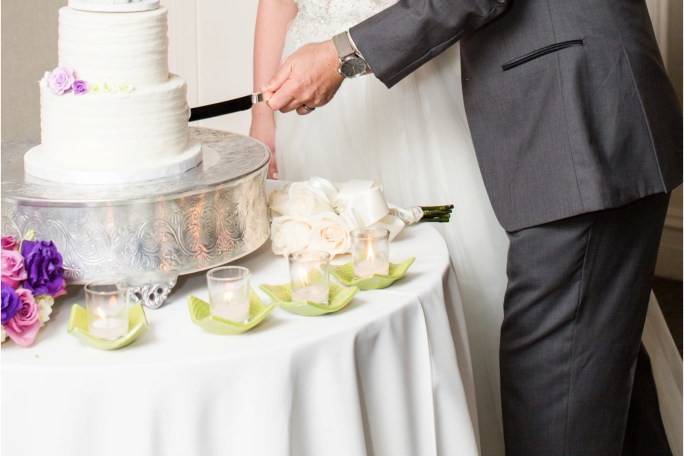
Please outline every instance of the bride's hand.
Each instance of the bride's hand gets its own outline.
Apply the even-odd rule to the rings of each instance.
[[[276,159],[275,138],[275,120],[272,111],[260,112],[252,111],[252,120],[250,128],[250,136],[264,143],[269,149],[271,154],[271,158],[269,164],[268,177],[271,179],[278,179],[278,171]]]
[[[339,59],[332,40],[319,43],[308,44],[299,49],[287,58],[269,84],[265,87],[264,94],[271,109],[286,112],[296,110],[300,114],[307,114],[317,107],[323,106],[331,100],[342,83],[343,79],[337,70]]]

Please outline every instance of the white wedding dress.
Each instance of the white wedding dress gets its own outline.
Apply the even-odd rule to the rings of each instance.
[[[477,416],[481,454],[499,456],[504,454],[499,385],[498,351],[500,326],[503,316],[503,299],[507,280],[505,272],[508,239],[495,217],[487,195],[476,159],[463,104],[458,45],[453,47],[422,67],[389,90],[375,77],[367,76],[344,82],[334,99],[327,105],[306,116],[294,114],[277,115],[276,148],[280,178],[289,181],[305,180],[315,175],[339,182],[357,178],[372,179],[382,183],[389,202],[404,207],[453,203],[456,207],[450,224],[434,224],[446,239],[461,293],[450,300],[454,303],[462,302],[465,313],[477,401]],[[289,28],[284,52],[285,56],[304,44],[328,39],[392,4],[395,0],[297,0],[299,12]]]

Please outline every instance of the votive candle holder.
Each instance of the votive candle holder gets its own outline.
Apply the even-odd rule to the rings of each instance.
[[[102,282],[92,282],[85,285],[85,299],[88,324],[88,330],[93,336],[107,340],[115,340],[127,334],[129,321],[128,314],[128,304],[125,291],[118,283]]]
[[[331,256],[328,252],[308,250],[294,253],[288,255],[291,284],[292,300],[300,302],[311,302],[319,304],[329,304],[329,268]]]
[[[389,275],[389,230],[382,228],[376,227],[372,228],[355,229],[351,232],[352,248],[352,263],[355,276],[362,278],[366,278],[375,275]]]
[[[250,273],[249,269],[241,266],[224,266],[211,269],[207,274],[207,281],[210,299],[209,300],[210,307],[212,314],[231,321],[240,322],[249,321],[250,293]]]

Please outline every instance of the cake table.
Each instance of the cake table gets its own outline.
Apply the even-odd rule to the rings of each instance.
[[[186,306],[189,295],[208,298],[204,274],[198,273],[183,277],[164,307],[147,313],[151,328],[130,346],[116,351],[102,351],[86,346],[65,332],[70,304],[83,301],[79,290],[57,302],[50,323],[41,331],[34,346],[26,349],[7,341],[2,354],[2,453],[7,455],[94,456],[213,456],[236,455],[263,456],[397,456],[478,455],[475,430],[469,409],[473,405],[472,380],[461,303],[450,301],[457,286],[444,241],[434,228],[425,224],[406,229],[392,245],[392,261],[398,262],[414,254],[417,258],[407,276],[390,288],[360,293],[341,312],[319,317],[303,317],[277,309],[258,327],[242,335],[223,336],[206,333],[192,323]],[[289,277],[287,261],[272,254],[268,245],[238,262],[253,271],[252,285],[285,283]]]
[[[141,183],[116,185],[68,185],[40,180],[24,173],[22,156],[34,144],[18,143],[3,143],[2,192],[2,234],[22,237],[32,229],[38,239],[53,240],[63,254],[68,284],[80,284],[107,277],[135,277],[140,283],[139,297],[149,307],[159,307],[175,283],[177,276],[206,269],[235,260],[257,249],[269,238],[269,226],[265,183],[269,153],[265,145],[248,137],[204,128],[191,128],[191,140],[202,144],[203,159],[201,165],[183,174]]]

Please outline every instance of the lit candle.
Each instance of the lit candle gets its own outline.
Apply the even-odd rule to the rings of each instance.
[[[86,304],[89,332],[94,336],[103,339],[110,340],[114,340],[125,335],[128,330],[128,307],[122,291],[117,285],[109,283],[90,283],[85,286]]]
[[[352,233],[352,253],[354,274],[358,277],[365,278],[375,275],[389,275],[389,230],[378,228],[367,229],[355,230]]]
[[[292,300],[300,302],[313,302],[319,304],[329,304],[329,266],[330,256],[327,252],[306,251],[292,254],[289,256],[289,260],[291,280]]]
[[[225,319],[238,322],[243,322],[249,320],[249,278],[250,274],[247,268],[236,266],[227,266],[210,270],[207,274],[207,279],[210,297],[210,305],[212,313]]]

